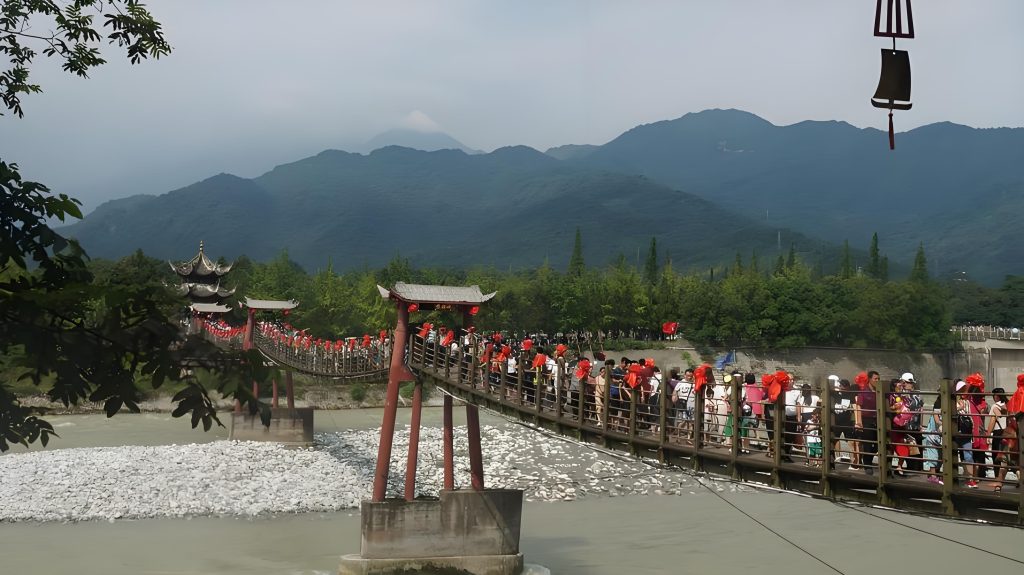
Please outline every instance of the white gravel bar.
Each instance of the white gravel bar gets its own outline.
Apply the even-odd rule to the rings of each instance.
[[[249,516],[356,509],[370,495],[379,434],[376,429],[317,434],[315,448],[291,449],[272,443],[223,441],[201,444],[63,449],[0,456],[0,521],[72,521],[201,516]],[[551,501],[650,493],[686,495],[704,489],[693,476],[676,470],[659,469],[637,460],[592,449],[516,425],[482,427],[486,484],[491,487],[524,489],[526,499]],[[417,479],[417,495],[436,496],[443,481],[441,431],[435,427],[421,429]],[[408,431],[396,430],[388,496],[400,496],[403,490]],[[468,487],[469,469],[464,428],[456,428],[456,486]],[[732,491],[750,489],[729,482],[714,482],[715,489]]]

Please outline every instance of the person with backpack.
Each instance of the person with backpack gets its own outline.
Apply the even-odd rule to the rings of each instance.
[[[968,396],[969,388],[966,382],[961,380],[956,383],[955,390],[955,416],[956,426],[954,439],[960,459],[964,467],[966,480],[965,486],[969,488],[977,488],[978,484],[975,478],[975,468],[973,456],[974,422],[973,418],[974,412],[974,407]]]
[[[922,470],[927,473],[927,481],[939,485],[945,484],[938,473],[942,463],[941,455],[942,439],[942,420],[941,413],[942,395],[937,395],[931,411],[923,413],[925,427],[922,433]]]
[[[992,390],[992,397],[994,401],[986,418],[985,434],[990,440],[990,450],[993,462],[996,468],[995,477],[997,481],[993,491],[1001,491],[1003,482],[1008,470],[1008,461],[1006,455],[1004,434],[1008,428],[1007,421],[1007,399],[1004,389],[997,387]]]

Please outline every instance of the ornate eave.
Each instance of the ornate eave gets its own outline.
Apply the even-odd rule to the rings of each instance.
[[[294,300],[263,300],[253,299],[246,297],[244,302],[239,303],[250,309],[271,310],[289,310],[293,309],[299,305],[299,302]]]
[[[479,305],[493,298],[497,292],[484,295],[478,285],[464,286],[447,286],[398,283],[390,290],[379,285],[377,287],[380,294],[384,299],[393,299],[409,303],[462,305]]]
[[[190,306],[192,311],[198,313],[226,313],[232,310],[231,308],[219,303],[194,303]]]
[[[235,293],[236,288],[229,289],[220,287],[220,283],[210,284],[186,282],[177,287],[179,295],[187,296],[194,301],[206,299],[223,299]]]
[[[198,254],[190,260],[178,263],[168,262],[174,272],[185,280],[214,277],[218,278],[228,273],[233,264],[221,265],[217,264],[209,259],[204,252],[204,244],[201,240]]]

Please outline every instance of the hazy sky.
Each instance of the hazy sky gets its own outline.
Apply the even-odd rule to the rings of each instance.
[[[839,119],[858,126],[885,129],[887,112],[870,107],[886,40],[871,36],[875,2],[856,0],[495,1],[374,1],[150,0],[149,5],[175,49],[169,57],[132,67],[113,49],[105,50],[110,62],[84,81],[61,72],[57,62],[40,57],[32,72],[46,93],[25,98],[26,118],[0,117],[0,158],[21,164],[24,175],[82,199],[89,210],[105,199],[139,193],[159,194],[224,171],[248,177],[328,148],[353,149],[383,130],[402,126],[445,131],[471,148],[488,150],[521,143],[541,150],[566,143],[603,143],[632,127],[710,108],[741,108],[783,125],[809,119]],[[917,38],[897,42],[912,55],[914,110],[895,115],[898,131],[946,120],[978,127],[1024,126],[1024,0],[929,0],[914,2]]]

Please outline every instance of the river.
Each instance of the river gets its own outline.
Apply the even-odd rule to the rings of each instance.
[[[883,572],[924,574],[1019,570],[1024,562],[1024,530],[922,517],[877,509],[844,507],[827,501],[769,490],[725,489],[722,483],[704,481],[707,487],[695,487],[672,495],[592,496],[569,502],[526,502],[520,547],[528,563],[545,566],[553,575],[697,573],[876,574]],[[329,513],[286,514],[253,518],[209,517],[52,523],[0,523],[0,574],[63,574],[319,574],[336,573],[339,555],[359,552],[359,517],[356,509]],[[52,417],[61,436],[50,448],[206,442],[226,438],[225,429],[204,433],[161,413],[104,418],[100,415]],[[317,412],[318,433],[354,428],[367,429],[379,425],[381,410]],[[440,411],[427,409],[424,425],[439,426]],[[487,415],[483,424],[515,425]]]

